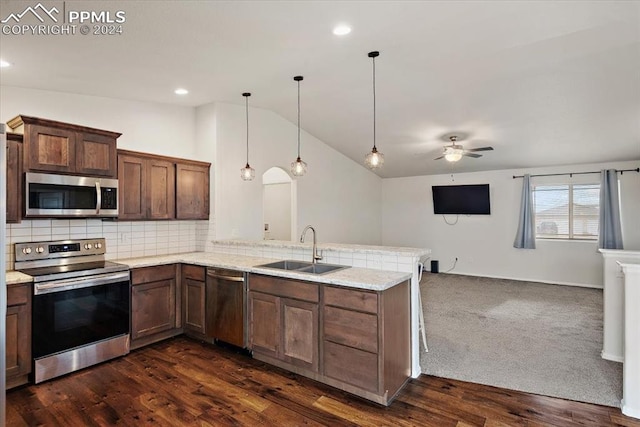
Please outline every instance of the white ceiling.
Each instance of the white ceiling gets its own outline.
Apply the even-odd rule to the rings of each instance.
[[[372,69],[368,51],[377,50],[377,146],[387,156],[384,168],[376,173],[383,177],[391,177],[640,159],[640,2],[634,1],[411,1],[92,1],[66,1],[65,8],[127,12],[121,36],[1,36],[0,55],[14,66],[2,69],[1,84],[117,98],[195,106],[218,101],[245,104],[241,92],[251,91],[251,106],[272,110],[296,124],[296,84],[291,77],[299,74],[305,77],[301,85],[301,128],[360,163],[372,145]],[[440,156],[447,135],[460,134],[467,149],[491,144],[495,150],[478,159],[465,158],[454,164],[433,158]],[[1,19],[38,2],[1,0]],[[338,37],[331,33],[333,26],[344,21],[354,28],[350,36]],[[187,97],[177,97],[172,91],[179,86],[191,90]],[[62,1],[43,1],[44,6],[64,6]]]

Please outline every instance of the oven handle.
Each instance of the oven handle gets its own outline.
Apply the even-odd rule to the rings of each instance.
[[[96,190],[97,199],[96,214],[99,214],[101,209],[101,189],[100,184],[97,180],[95,184]]]
[[[129,271],[113,273],[107,273],[94,276],[54,281],[50,282],[36,283],[34,286],[34,295],[39,295],[51,293],[97,286],[113,283],[128,281],[130,276]]]

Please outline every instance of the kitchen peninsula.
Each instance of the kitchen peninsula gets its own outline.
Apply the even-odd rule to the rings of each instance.
[[[204,270],[212,268],[222,268],[247,273],[249,285],[247,314],[250,322],[255,316],[269,315],[276,321],[283,319],[280,355],[267,351],[249,341],[255,358],[309,377],[382,404],[388,405],[412,374],[412,342],[418,344],[411,334],[410,283],[420,255],[424,255],[423,250],[399,248],[403,255],[391,254],[392,248],[339,245],[319,245],[326,262],[350,266],[324,275],[266,268],[261,265],[281,259],[310,260],[310,245],[301,245],[288,242],[258,242],[253,245],[249,242],[217,242],[206,252],[200,252],[115,260],[131,267],[134,288],[139,272],[168,271],[175,275],[173,279],[176,298],[173,330],[165,331],[164,338],[187,330],[187,321],[178,307],[182,306],[188,313],[187,290],[189,283],[198,285],[188,275],[195,271],[202,270],[201,279],[204,286]],[[291,357],[301,350],[299,336],[288,337],[294,348],[287,355],[287,332],[298,329],[290,323],[301,319],[305,322],[303,331],[313,330],[313,340],[309,339],[300,358]],[[8,282],[25,282],[29,278],[11,271],[7,276]],[[403,256],[415,257],[416,266],[404,262]],[[132,349],[134,345],[136,329],[132,327]],[[249,326],[252,340],[257,333]],[[152,341],[138,340],[141,346]],[[264,318],[259,318],[257,324],[264,324]],[[264,304],[277,301],[277,306]]]

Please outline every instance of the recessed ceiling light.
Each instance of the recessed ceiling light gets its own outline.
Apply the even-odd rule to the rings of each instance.
[[[3,68],[11,66],[11,63],[8,62],[4,60],[0,60],[0,68]]]
[[[347,25],[343,24],[341,24],[333,28],[333,34],[336,35],[341,36],[349,34],[351,31],[351,27]]]
[[[189,93],[189,91],[183,88],[179,88],[175,90],[174,93],[178,95],[185,95]]]

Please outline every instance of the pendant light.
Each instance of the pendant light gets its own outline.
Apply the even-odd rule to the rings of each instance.
[[[298,146],[297,157],[296,161],[291,163],[291,173],[295,176],[302,176],[306,173],[307,169],[307,164],[301,160],[300,153],[300,81],[303,80],[303,76],[296,76],[292,79],[297,82],[298,86],[298,92],[297,107],[298,115],[297,119],[298,135],[297,140]]]
[[[243,93],[242,96],[245,97],[246,121],[246,163],[245,167],[240,169],[241,173],[241,178],[246,181],[251,181],[255,176],[255,170],[250,166],[249,161],[249,120],[248,99],[251,93]]]
[[[376,143],[376,94],[375,71],[375,58],[379,56],[379,51],[373,51],[368,53],[368,57],[372,58],[373,72],[373,146],[372,151],[365,156],[365,163],[367,167],[373,170],[382,167],[384,163],[384,155],[377,150]]]

